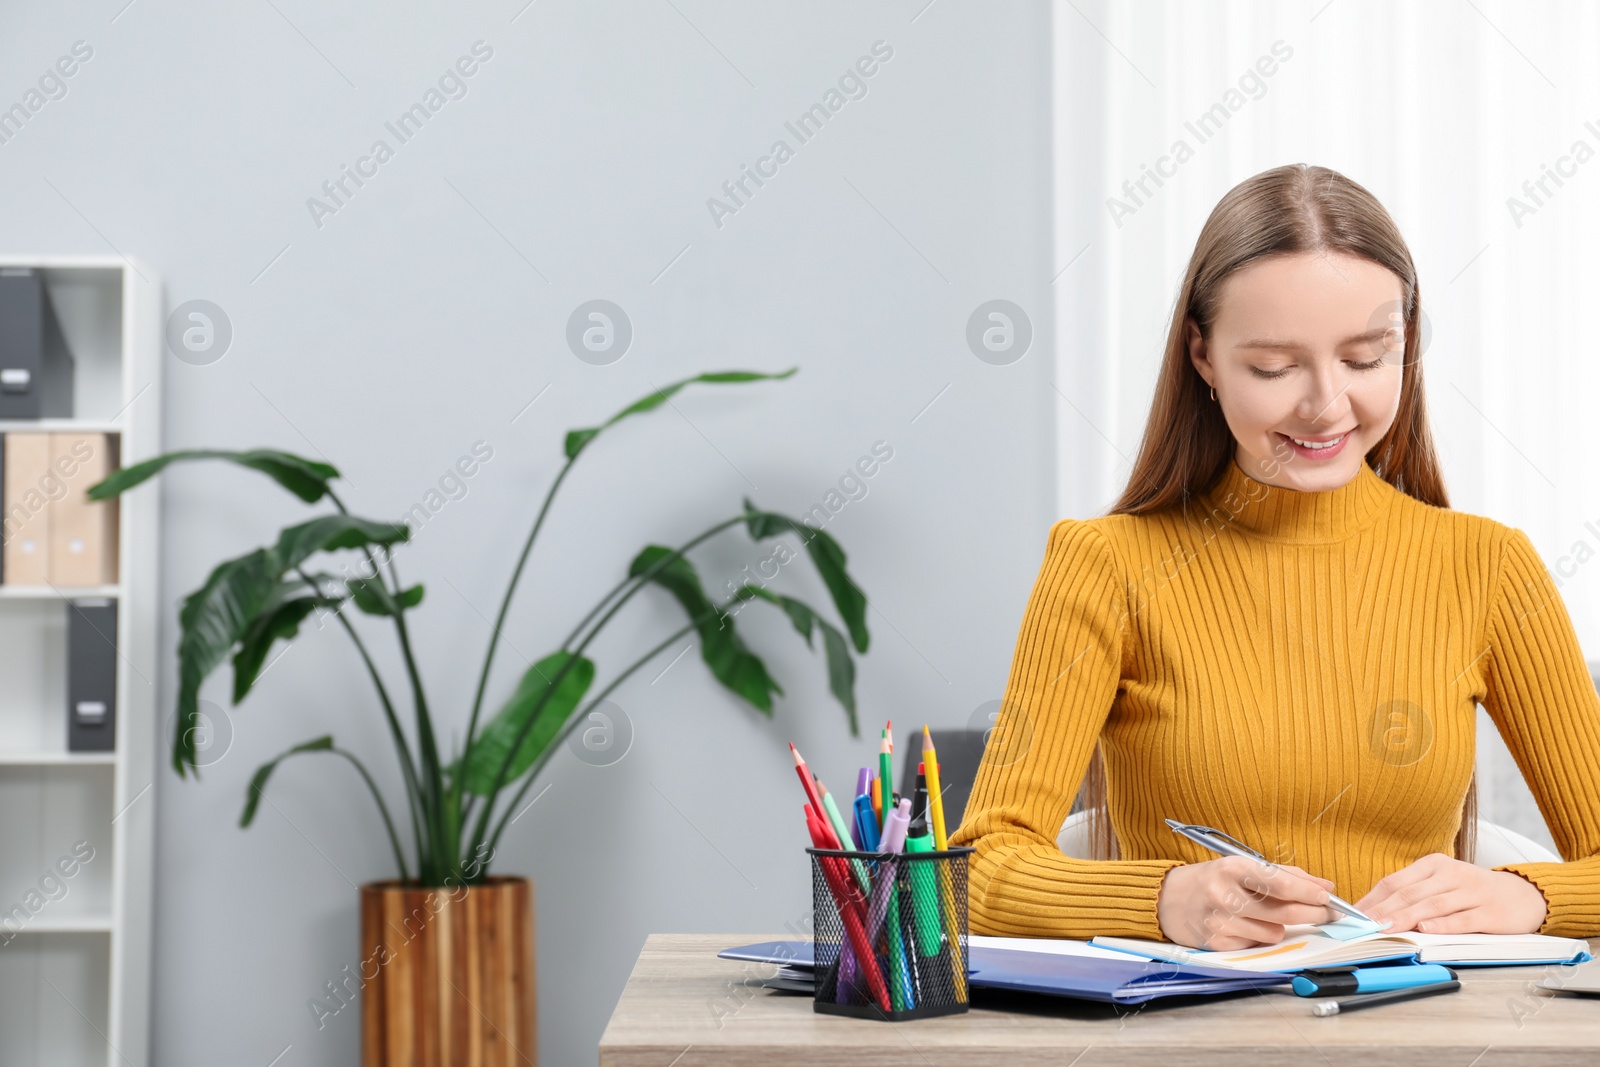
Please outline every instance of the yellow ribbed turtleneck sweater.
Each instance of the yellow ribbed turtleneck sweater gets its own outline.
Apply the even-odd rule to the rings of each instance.
[[[1218,827],[1276,860],[1333,880],[1338,894],[1355,903],[1381,878],[1434,851],[1451,855],[1475,758],[1476,704],[1482,703],[1522,771],[1565,862],[1505,865],[1540,888],[1549,906],[1541,934],[1600,936],[1600,701],[1559,591],[1524,533],[1490,519],[1424,504],[1389,485],[1364,460],[1355,479],[1333,490],[1307,492],[1268,486],[1230,462],[1218,484],[1183,509],[1056,522],[1022,624],[999,718],[952,845],[975,845],[970,871],[970,929],[979,934],[1076,938],[1105,934],[1162,939],[1155,906],[1163,876],[1174,865],[1218,858],[1165,826],[1164,818]],[[1123,858],[1098,862],[1068,857],[1055,844],[1098,740],[1104,748],[1108,806]]]

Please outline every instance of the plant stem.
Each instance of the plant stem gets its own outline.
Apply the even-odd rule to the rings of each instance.
[[[582,653],[614,615],[655,575],[680,558],[690,549],[719,532],[746,519],[747,515],[740,515],[715,525],[655,562],[635,578],[631,579],[634,583],[598,621],[548,683],[545,691],[534,706],[510,747],[491,788],[484,796],[485,801],[469,843],[474,852],[484,838],[490,817],[501,789],[505,786],[510,767],[532,726],[567,674],[581,658]],[[564,651],[576,635],[575,630],[562,645]],[[605,599],[612,599],[612,591]]]
[[[576,456],[567,460],[550,487],[524,544],[506,589],[492,629],[470,713],[460,765],[464,768],[476,735],[476,727],[499,638],[515,591],[538,534],[544,522],[557,491],[576,460]],[[463,774],[454,785],[457,803],[461,804],[465,786]],[[471,809],[469,803],[462,806],[463,813]]]
[[[394,619],[404,662],[413,693],[421,767],[426,783],[423,805],[429,830],[429,837],[434,846],[431,857],[418,856],[418,879],[432,885],[444,877],[439,868],[440,860],[448,854],[455,863],[456,849],[452,847],[449,852],[441,851],[453,835],[447,835],[445,826],[442,783],[436,740],[423,686],[410,643],[403,610],[397,607]],[[374,579],[383,585],[383,573],[369,547],[365,555]],[[393,562],[393,554],[385,549],[396,586],[393,592],[397,605],[400,592],[398,575]],[[326,493],[341,513],[349,515],[349,511],[331,487],[327,487]]]
[[[363,642],[341,610],[334,613],[356,647],[376,688],[397,752],[406,789],[419,867],[419,872],[424,863],[425,851],[422,838],[422,827],[425,821],[421,792],[410,750],[387,690]],[[301,578],[310,578],[301,570]]]
[[[441,774],[433,728],[421,679],[417,668],[404,618],[402,613],[395,616],[396,627],[406,669],[412,688],[416,714],[419,751],[426,783],[426,808],[430,824],[431,836],[436,848],[427,869],[422,869],[419,862],[419,876],[431,884],[444,876],[439,866],[448,855],[454,863],[455,853],[443,851],[447,841],[443,819]]]
[[[452,808],[443,786],[441,765],[438,754],[437,745],[419,673],[412,652],[400,598],[403,587],[392,552],[386,552],[386,560],[394,586],[393,595],[396,608],[395,620],[408,672],[414,689],[418,712],[419,747],[431,762],[430,783],[435,798],[431,813],[436,826],[435,877],[441,879],[455,871],[455,867],[447,868],[440,866],[448,859],[453,865],[459,852],[460,821],[451,817]]]
[[[511,815],[551,755],[582,719],[623,682],[646,663],[667,649],[696,627],[700,616],[671,635],[622,672],[582,709],[569,718],[535,760],[526,774],[524,783],[503,812],[489,841],[489,849],[492,856]],[[707,617],[722,608],[718,607],[707,613]]]
[[[361,762],[351,753],[335,746],[332,751],[348,760],[356,769],[368,786],[378,807],[392,845],[402,881],[410,881],[400,844],[389,811],[375,783]]]

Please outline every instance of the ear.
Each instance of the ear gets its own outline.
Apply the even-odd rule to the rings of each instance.
[[[1191,362],[1208,386],[1214,386],[1214,371],[1206,352],[1206,342],[1192,316],[1186,316],[1184,320],[1184,339]]]

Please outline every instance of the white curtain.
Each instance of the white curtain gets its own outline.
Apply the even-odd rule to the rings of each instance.
[[[1055,120],[1058,514],[1077,517],[1104,513],[1123,486],[1142,433],[1173,303],[1198,231],[1215,203],[1236,182],[1290,161],[1325,165],[1368,187],[1395,217],[1411,248],[1432,335],[1423,363],[1430,414],[1453,506],[1524,529],[1551,568],[1589,659],[1600,658],[1600,456],[1589,440],[1600,383],[1594,309],[1600,297],[1600,12],[1590,2],[1515,4],[1486,0],[1256,2],[1059,0],[1054,6]],[[1530,794],[1486,714],[1479,709],[1479,814],[1553,846]],[[1169,155],[1159,188],[1148,175]],[[1172,152],[1181,140],[1191,154],[1179,163]]]

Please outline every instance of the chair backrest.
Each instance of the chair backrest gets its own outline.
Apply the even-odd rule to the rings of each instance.
[[[953,833],[960,824],[983,753],[986,731],[974,729],[929,729],[938,757],[943,806],[947,833]],[[893,784],[894,790],[907,797],[914,788],[918,764],[922,758],[922,731],[920,725],[895,741],[896,751],[902,755],[902,766],[898,771],[899,777]]]
[[[1561,857],[1542,844],[1506,827],[1479,818],[1477,826],[1477,838],[1475,864],[1487,868],[1521,862],[1562,862]]]

